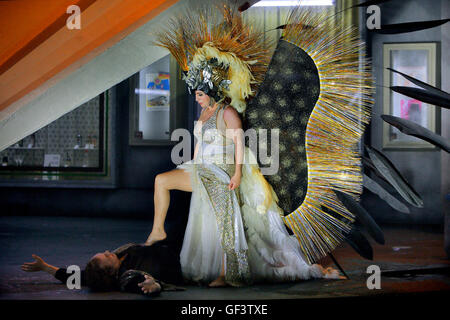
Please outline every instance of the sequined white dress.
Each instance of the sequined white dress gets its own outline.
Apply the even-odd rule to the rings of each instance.
[[[199,146],[197,157],[176,167],[190,172],[193,192],[191,198],[189,216],[180,257],[181,266],[184,278],[191,281],[209,283],[220,275],[222,257],[225,252],[225,280],[229,285],[238,286],[260,281],[269,282],[292,281],[313,278],[338,278],[338,272],[332,268],[325,269],[316,264],[310,266],[305,260],[295,237],[288,234],[281,219],[282,211],[272,199],[276,199],[276,194],[262,175],[249,148],[245,147],[245,161],[242,167],[241,185],[236,190],[228,190],[228,185],[235,170],[234,159],[235,146],[232,139],[225,136],[225,124],[223,120],[223,106],[219,106],[213,115],[202,124],[199,120],[194,129],[194,134],[198,140]]]

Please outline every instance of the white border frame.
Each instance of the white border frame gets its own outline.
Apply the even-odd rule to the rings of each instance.
[[[392,115],[391,110],[391,96],[393,92],[390,88],[392,79],[392,72],[386,69],[391,67],[391,50],[426,50],[429,52],[428,67],[428,84],[436,86],[437,80],[437,56],[438,42],[409,42],[407,43],[383,43],[383,114]],[[431,144],[422,140],[414,142],[394,142],[389,140],[389,124],[383,121],[383,149],[434,149],[435,147]],[[428,115],[429,123],[427,128],[436,133],[436,108],[434,105],[426,104],[428,108]]]

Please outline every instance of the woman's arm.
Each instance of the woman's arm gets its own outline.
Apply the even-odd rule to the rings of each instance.
[[[197,142],[195,147],[193,159],[195,160],[197,156],[199,145],[199,143]]]
[[[235,145],[235,172],[230,182],[229,186],[230,190],[236,189],[240,184],[242,173],[242,167],[244,151],[243,136],[242,123],[240,118],[237,112],[234,108],[230,107],[226,107],[223,114],[227,129],[227,137],[229,132],[230,133]]]

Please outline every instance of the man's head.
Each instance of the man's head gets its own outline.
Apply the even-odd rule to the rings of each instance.
[[[117,276],[120,265],[120,261],[117,256],[117,255],[108,251],[94,255],[88,263],[85,269],[86,282],[89,288],[95,291],[111,291],[117,289]]]

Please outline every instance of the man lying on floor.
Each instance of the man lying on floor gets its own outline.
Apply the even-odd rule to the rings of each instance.
[[[112,252],[107,251],[94,255],[86,265],[85,270],[81,271],[81,285],[85,285],[94,291],[114,291],[118,290],[126,292],[139,293],[151,296],[159,294],[161,290],[168,291],[185,290],[174,285],[183,283],[178,253],[176,255],[171,248],[165,241],[155,243],[151,246],[146,246],[134,244],[127,244],[118,248]],[[35,255],[31,255],[36,261],[22,264],[21,268],[23,271],[30,272],[43,271],[52,275],[65,284],[70,276],[65,268],[59,268],[46,263],[43,259]]]

